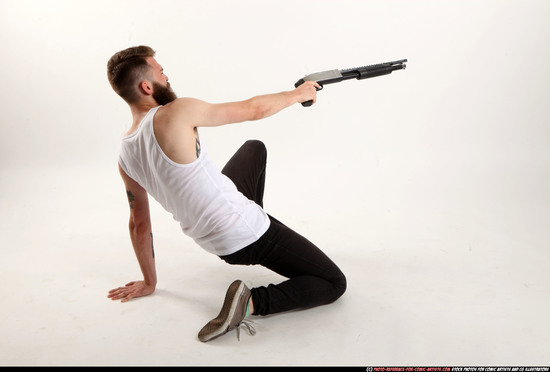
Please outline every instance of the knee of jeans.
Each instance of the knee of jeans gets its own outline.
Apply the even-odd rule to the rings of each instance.
[[[267,153],[267,150],[265,145],[262,141],[258,140],[247,140],[244,145],[251,151],[257,152],[265,154]]]
[[[341,275],[333,282],[335,290],[336,290],[335,296],[335,300],[336,300],[342,296],[345,292],[347,288],[347,280],[344,274],[342,272]]]

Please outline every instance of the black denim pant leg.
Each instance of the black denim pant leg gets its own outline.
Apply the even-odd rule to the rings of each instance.
[[[272,218],[270,228],[258,241],[245,248],[230,255],[221,257],[225,261],[231,264],[252,265],[259,264],[289,279],[278,284],[272,284],[251,289],[254,306],[254,315],[268,315],[290,310],[310,308],[331,303],[338,299],[346,291],[346,278],[337,266],[317,247],[307,239]]]
[[[251,265],[259,264],[289,279],[279,284],[271,284],[266,287],[251,288],[255,310],[253,315],[266,315],[296,309],[309,308],[330,303],[339,298],[346,291],[346,278],[340,270],[321,250],[308,240],[287,227],[271,216],[270,228],[258,241],[235,253],[221,258],[230,264]],[[222,171],[226,175],[234,182],[240,192],[261,206],[263,206],[267,152],[263,142],[252,140],[245,143],[229,161]]]
[[[250,140],[245,142],[226,164],[222,171],[222,173],[232,180],[239,191],[262,207],[263,207],[263,199],[265,183],[265,175],[267,156],[267,151],[264,144],[260,141],[256,140]]]

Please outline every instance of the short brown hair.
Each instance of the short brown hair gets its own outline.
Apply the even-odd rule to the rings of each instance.
[[[139,97],[137,86],[141,80],[149,70],[149,65],[146,60],[146,57],[153,57],[156,53],[151,47],[145,46],[135,46],[118,52],[111,57],[107,64],[107,71],[108,79],[114,91],[128,103],[135,103]]]

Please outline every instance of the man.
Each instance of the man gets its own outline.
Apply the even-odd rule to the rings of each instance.
[[[129,105],[133,119],[132,126],[122,139],[119,161],[119,170],[125,185],[130,207],[130,236],[144,279],[110,291],[108,298],[125,302],[133,298],[153,294],[157,281],[149,208],[148,193],[179,221],[184,233],[193,238],[198,245],[230,264],[260,264],[289,279],[280,283],[251,289],[238,279],[229,286],[220,313],[200,330],[198,337],[204,343],[236,328],[238,336],[241,325],[246,326],[251,334],[256,333],[244,318],[250,315],[266,315],[296,309],[304,309],[335,302],[346,290],[346,278],[337,266],[313,244],[262,210],[266,160],[266,148],[260,141],[247,141],[221,171],[212,163],[199,136],[198,127],[218,126],[265,118],[297,103],[316,99],[317,83],[308,82],[291,91],[258,96],[239,102],[211,104],[196,99],[176,97],[161,66],[154,58],[155,52],[148,46],[137,46],[118,52],[108,62],[108,77],[112,87]]]

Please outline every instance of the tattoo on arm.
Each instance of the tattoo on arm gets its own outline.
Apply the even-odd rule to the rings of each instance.
[[[197,159],[200,155],[201,151],[200,143],[198,139],[196,138],[196,153]]]
[[[153,240],[153,234],[152,232],[150,233],[152,245],[152,254],[153,258],[155,258],[155,254]]]
[[[135,196],[130,192],[132,191],[126,190],[129,203],[130,207],[130,209],[133,209],[134,207]]]
[[[199,158],[201,151],[201,146],[198,135],[197,129],[195,127],[195,144],[196,154],[197,158]]]

